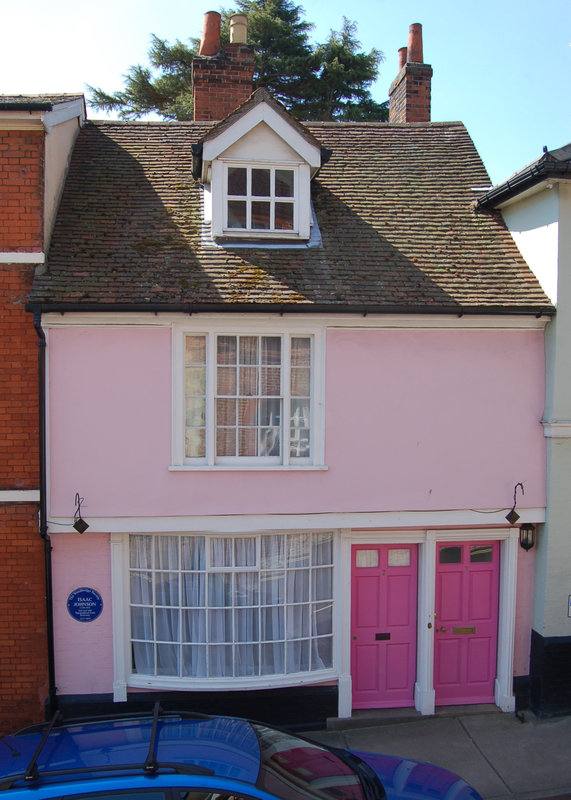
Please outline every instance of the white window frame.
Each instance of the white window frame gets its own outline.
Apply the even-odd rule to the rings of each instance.
[[[126,701],[128,687],[135,688],[217,690],[260,688],[314,684],[336,679],[338,675],[339,642],[339,607],[340,593],[338,576],[340,551],[338,532],[328,527],[327,532],[333,533],[333,577],[332,596],[333,608],[332,631],[332,667],[321,670],[247,677],[209,678],[184,678],[172,676],[158,676],[140,675],[132,671],[130,607],[130,578],[129,533],[111,535],[112,561],[112,574],[114,665],[114,702]],[[264,533],[273,534],[318,533],[327,531],[294,529],[285,531],[272,530],[240,535],[258,537]],[[212,534],[193,531],[190,535],[205,535],[207,540]]]
[[[173,433],[171,470],[222,470],[259,469],[266,470],[317,469],[324,467],[324,404],[323,400],[324,380],[324,355],[325,329],[300,320],[287,326],[270,320],[244,319],[213,319],[201,323],[173,326]],[[290,421],[284,407],[289,398],[289,388],[282,395],[283,410],[281,416],[281,457],[269,456],[252,457],[238,456],[217,458],[215,452],[216,343],[218,335],[242,336],[253,335],[282,337],[282,387],[289,387],[289,343],[292,337],[312,337],[310,405],[310,457],[291,458],[289,453]],[[185,339],[187,335],[207,336],[206,439],[206,454],[204,458],[185,458],[185,380],[184,371]]]
[[[214,238],[244,239],[287,240],[297,241],[309,239],[311,231],[310,168],[308,164],[303,162],[273,161],[249,161],[219,158],[212,161],[211,178],[212,212],[212,234]],[[294,192],[293,203],[294,211],[293,230],[281,230],[242,228],[229,228],[227,218],[228,201],[227,182],[228,171],[230,167],[246,168],[255,169],[286,169],[294,172]],[[254,198],[249,194],[243,198],[249,203]],[[272,198],[272,202],[278,201],[282,198]]]

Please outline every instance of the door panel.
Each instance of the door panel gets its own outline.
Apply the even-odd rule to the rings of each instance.
[[[353,688],[353,708],[405,707],[413,705],[413,698],[416,661],[417,545],[364,545],[352,547],[352,626],[351,669]]]
[[[493,702],[496,671],[499,580],[499,542],[467,542],[453,545],[437,545],[434,685],[437,705]]]

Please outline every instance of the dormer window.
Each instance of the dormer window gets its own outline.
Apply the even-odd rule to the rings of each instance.
[[[306,245],[312,237],[311,180],[321,166],[321,146],[315,138],[263,89],[258,89],[249,100],[207,134],[195,154],[194,176],[200,179],[204,187],[204,204],[205,222],[211,225],[211,237],[222,244],[255,245]]]
[[[226,165],[226,187],[227,195],[225,228],[229,230],[283,232],[291,233],[296,231],[296,174],[294,169],[281,166],[248,166]]]

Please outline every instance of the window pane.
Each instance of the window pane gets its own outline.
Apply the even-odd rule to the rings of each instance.
[[[205,458],[205,431],[202,429],[187,429],[185,433],[185,458]]]
[[[182,641],[196,643],[207,641],[206,611],[204,609],[200,610],[193,609],[193,610],[182,612]]]
[[[393,567],[410,566],[410,548],[399,548],[397,549],[389,549],[388,554],[388,566]]]
[[[235,456],[237,444],[236,439],[236,428],[217,428],[216,433],[216,455],[221,457],[226,456]]]
[[[263,367],[261,370],[261,388],[260,392],[262,396],[274,396],[279,397],[281,393],[281,371],[280,367]]]
[[[132,572],[130,578],[131,602],[138,604],[144,604],[148,605],[152,604],[152,572]]]
[[[235,673],[237,677],[246,676],[254,676],[259,674],[259,646],[250,644],[238,644],[235,649]]]
[[[151,608],[135,607],[131,607],[131,635],[133,639],[154,640],[154,634],[153,613]]]
[[[239,367],[239,394],[245,396],[254,396],[258,394],[258,379],[259,371],[257,367]]]
[[[262,641],[272,641],[283,640],[285,636],[284,619],[284,608],[281,606],[266,607],[261,610],[261,637]]]
[[[287,536],[287,566],[293,568],[298,568],[310,565],[310,554],[309,550],[310,534],[291,534]]]
[[[259,455],[268,457],[272,456],[279,457],[280,453],[280,432],[279,428],[260,428],[259,447]]]
[[[233,672],[232,659],[232,645],[217,645],[208,648],[208,659],[209,673],[210,677],[231,677]]]
[[[312,593],[313,600],[324,600],[332,597],[332,586],[333,572],[332,568],[321,568],[313,571],[312,576],[313,580]]]
[[[228,228],[241,229],[245,229],[247,225],[246,206],[246,202],[244,201],[228,200]]]
[[[257,428],[238,428],[238,455],[243,457],[256,456],[258,455],[258,449],[257,445],[258,443]]]
[[[271,427],[279,427],[281,416],[281,400],[277,399],[268,399],[260,400],[259,411],[259,421],[261,425]]]
[[[182,577],[182,605],[186,607],[204,607],[206,604],[206,593],[205,591],[206,581],[204,573],[195,573],[193,574],[184,574]]]
[[[186,427],[199,427],[204,426],[206,421],[205,410],[205,398],[197,397],[198,398],[188,397],[186,403]]]
[[[292,396],[310,396],[310,369],[303,367],[294,367],[291,372],[291,392]]]
[[[356,554],[356,568],[376,568],[379,564],[379,553],[377,549],[372,549],[370,550],[359,550]]]
[[[186,395],[204,395],[206,388],[206,371],[205,367],[196,367],[192,366],[186,368],[185,374],[186,380]]]
[[[281,362],[281,337],[269,337],[263,336],[261,344],[261,363],[269,365],[279,365]]]
[[[262,537],[261,546],[262,568],[269,569],[283,568],[285,561],[285,537],[277,534]]]
[[[284,645],[282,641],[279,643],[261,644],[261,674],[279,674],[283,673],[285,669],[284,658]]]
[[[206,646],[182,646],[182,676],[186,677],[201,678],[206,677],[207,673],[206,664]]]
[[[461,546],[448,546],[444,547],[441,547],[439,551],[439,560],[441,564],[452,564],[461,563],[462,557],[462,550]]]
[[[179,541],[179,537],[175,536],[163,536],[155,538],[155,568],[162,569],[174,570],[178,569],[179,559],[179,551],[178,547]]]
[[[286,649],[286,669],[288,673],[292,673],[304,671],[308,671],[310,664],[310,644],[308,640],[300,640],[287,643]]]
[[[333,607],[331,602],[325,603],[317,603],[312,606],[312,632],[317,635],[332,634],[333,620],[332,613]]]
[[[208,603],[211,608],[222,607],[227,606],[231,604],[231,575],[227,573],[220,573],[216,574],[209,574],[209,588]]]
[[[216,402],[216,422],[218,426],[234,426],[236,423],[236,400],[232,399],[223,399],[219,398]]]
[[[208,616],[208,641],[218,643],[232,643],[232,611],[224,609],[214,609],[209,611]]]
[[[155,673],[154,656],[154,645],[150,643],[133,642],[132,645],[133,673],[138,674],[152,675]]]
[[[333,641],[332,637],[323,637],[311,640],[313,644],[312,653],[312,659],[311,670],[317,670],[331,668],[332,664],[332,649]]]
[[[310,403],[308,399],[294,399],[291,403],[291,415],[290,420],[292,428],[309,428],[310,424]]]
[[[258,572],[245,572],[241,573],[237,572],[235,576],[235,604],[238,606],[257,606],[259,602],[258,577]]]
[[[234,195],[245,196],[247,193],[247,172],[246,168],[230,167],[228,169],[228,195]]]
[[[299,428],[291,429],[290,444],[290,458],[310,458],[310,430]]]
[[[313,534],[312,539],[312,562],[313,566],[322,565],[328,565],[333,564],[333,535],[329,532]]]
[[[255,336],[241,336],[239,339],[239,363],[243,365],[257,365],[259,362],[258,352],[259,348],[259,339]]]
[[[177,676],[179,673],[179,659],[180,649],[178,645],[164,644],[158,644],[156,649],[157,659],[157,675],[162,675]]]
[[[237,337],[233,336],[219,336],[217,339],[217,364],[231,364],[235,366],[237,358]]]
[[[258,609],[239,609],[235,610],[234,617],[235,632],[234,636],[235,642],[246,642],[257,643],[259,640],[259,618]]]
[[[181,552],[182,568],[186,570],[203,570],[205,567],[205,536],[186,536],[182,537]]]
[[[206,336],[186,336],[186,364],[203,365],[206,363]]]
[[[475,563],[492,562],[492,557],[493,553],[492,548],[492,544],[488,545],[479,545],[471,546],[470,551],[470,562]]]
[[[286,596],[287,602],[307,603],[309,599],[310,570],[294,570],[287,573],[287,594]]]
[[[152,567],[152,555],[153,539],[148,536],[134,535],[130,537],[130,566],[136,568],[141,568],[143,569]]]
[[[237,371],[235,367],[217,367],[217,393],[220,395],[224,395],[229,396],[236,395],[237,391]]]
[[[311,339],[308,337],[292,337],[291,342],[291,366],[304,366],[309,367],[311,363]]]
[[[270,210],[271,206],[269,202],[253,201],[251,205],[251,215],[252,219],[251,224],[252,229],[270,229]]]
[[[293,197],[294,187],[294,174],[293,170],[276,169],[275,174],[275,193],[276,197]]]
[[[256,538],[254,537],[239,537],[234,540],[234,563],[236,567],[252,566],[256,566],[257,557]],[[252,575],[256,573],[248,573]]]
[[[270,197],[270,169],[254,169],[252,171],[252,195],[259,197]]]
[[[261,605],[267,605],[280,604],[284,602],[285,594],[284,590],[285,580],[285,576],[283,572],[273,572],[269,573],[261,573],[261,584],[260,591]]]
[[[229,567],[233,566],[233,547],[231,539],[220,537],[210,539],[210,564],[212,568]]]
[[[293,230],[293,213],[294,209],[292,203],[275,202],[275,215],[274,228],[277,230]]]

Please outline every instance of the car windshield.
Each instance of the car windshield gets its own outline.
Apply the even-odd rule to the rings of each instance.
[[[299,798],[320,798],[324,800],[367,800],[384,797],[384,790],[377,780],[377,788],[371,785],[370,774],[366,775],[366,780],[362,782],[356,770],[332,751],[284,732],[255,724],[253,727],[259,739],[261,759],[260,771],[257,783],[259,787],[285,800],[299,800]],[[357,765],[360,759],[354,759]]]

